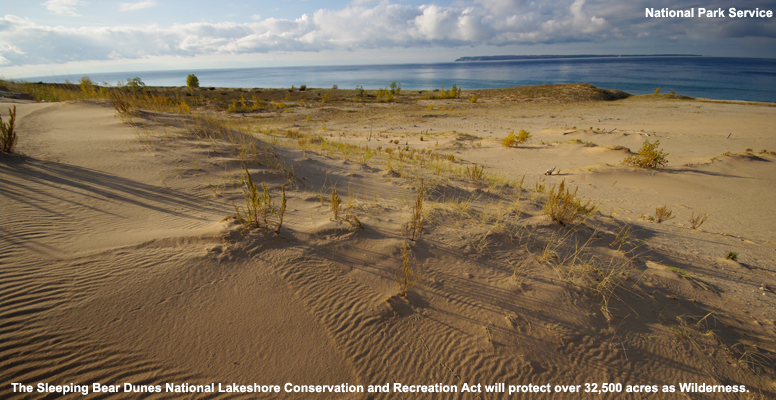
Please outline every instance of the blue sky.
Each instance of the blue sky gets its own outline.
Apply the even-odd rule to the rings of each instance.
[[[702,7],[774,10],[776,14],[776,1],[752,0],[713,4],[704,0],[561,0],[549,2],[521,0],[449,0],[445,1],[385,0],[322,1],[302,0],[248,1],[240,0],[209,1],[149,0],[108,1],[86,0],[36,0],[28,1],[4,1],[0,15],[0,77],[13,78],[54,74],[169,69],[304,65],[373,64],[414,62],[449,62],[461,56],[514,54],[623,54],[690,53],[708,56],[776,57],[776,18],[735,18],[646,18],[644,8],[684,9]]]

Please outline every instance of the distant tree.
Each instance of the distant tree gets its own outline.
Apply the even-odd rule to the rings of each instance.
[[[186,83],[188,87],[192,89],[199,88],[199,81],[196,75],[190,73],[187,77]]]
[[[126,79],[126,83],[124,86],[132,92],[137,93],[139,93],[146,86],[144,82],[138,77],[134,77],[136,78],[128,78]],[[119,85],[121,85],[121,82],[119,82]]]

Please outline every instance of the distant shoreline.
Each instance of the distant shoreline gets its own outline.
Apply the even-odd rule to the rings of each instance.
[[[581,55],[511,55],[489,56],[461,57],[453,61],[456,62],[469,62],[492,61],[526,60],[560,59],[596,58],[623,58],[646,57],[702,57],[702,55],[692,54],[648,54],[626,55],[601,55],[583,54]]]

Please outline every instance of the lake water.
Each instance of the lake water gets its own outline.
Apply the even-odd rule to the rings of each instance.
[[[369,65],[347,66],[319,66],[159,71],[88,74],[93,81],[115,83],[126,78],[138,76],[149,86],[184,86],[188,74],[193,73],[198,76],[201,86],[256,88],[287,88],[304,84],[309,88],[331,88],[334,84],[343,89],[351,89],[359,85],[367,89],[386,87],[393,81],[401,82],[403,90],[427,90],[455,84],[466,90],[509,87],[522,85],[553,84],[584,82],[603,88],[621,90],[634,94],[652,93],[659,86],[664,93],[673,89],[678,94],[716,99],[776,102],[776,59],[704,57],[639,57],[635,58],[594,58],[475,62],[459,62],[427,64]],[[27,81],[64,82],[66,78],[75,83],[81,76],[28,77]]]

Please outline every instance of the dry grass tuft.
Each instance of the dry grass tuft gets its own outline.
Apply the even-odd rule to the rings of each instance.
[[[709,215],[710,214],[700,214],[696,217],[693,212],[689,221],[691,225],[692,229],[697,229],[705,222]]]
[[[577,195],[577,187],[573,193],[565,186],[565,178],[558,187],[553,187],[550,191],[548,199],[544,207],[543,211],[559,224],[565,226],[571,224],[582,218],[582,222],[589,217],[595,211],[595,207],[592,207],[590,201],[584,204]]]
[[[475,164],[471,167],[467,166],[465,170],[465,173],[467,177],[469,177],[472,181],[476,182],[481,181],[484,175],[484,167],[479,166],[478,164]]]
[[[401,298],[406,296],[421,278],[421,274],[414,271],[410,264],[407,250],[409,246],[405,240],[402,252],[403,262],[401,272],[402,274],[396,273],[396,281],[398,290],[398,294]]]
[[[330,207],[333,212],[334,216],[334,220],[338,220],[339,218],[339,213],[341,209],[341,198],[338,194],[336,187],[332,187],[331,200]]]
[[[15,104],[12,111],[9,107],[9,120],[6,124],[0,116],[0,151],[7,153],[14,153],[16,142],[17,144],[18,137],[15,131],[16,109]]]
[[[420,181],[420,186],[414,203],[411,207],[410,219],[404,226],[404,233],[408,239],[414,241],[418,239],[423,232],[425,218],[424,213],[424,207],[425,185],[422,178]]]
[[[699,278],[680,268],[676,267],[671,267],[667,267],[667,268],[681,277],[697,284],[697,285],[705,290],[712,291],[716,293],[717,291],[715,287]]]
[[[658,223],[663,223],[661,222],[666,221],[674,218],[676,217],[672,215],[672,212],[669,208],[668,210],[666,205],[661,206],[663,207],[656,208],[655,212],[654,221]]]
[[[612,318],[609,309],[609,304],[616,291],[629,276],[632,269],[631,259],[608,258],[608,261],[603,260],[591,253],[590,246],[596,235],[591,235],[587,241],[581,244],[570,242],[572,232],[568,231],[563,234],[556,232],[547,241],[541,254],[537,255],[537,260],[551,266],[561,280],[588,290],[601,300],[601,309],[608,320]]]

